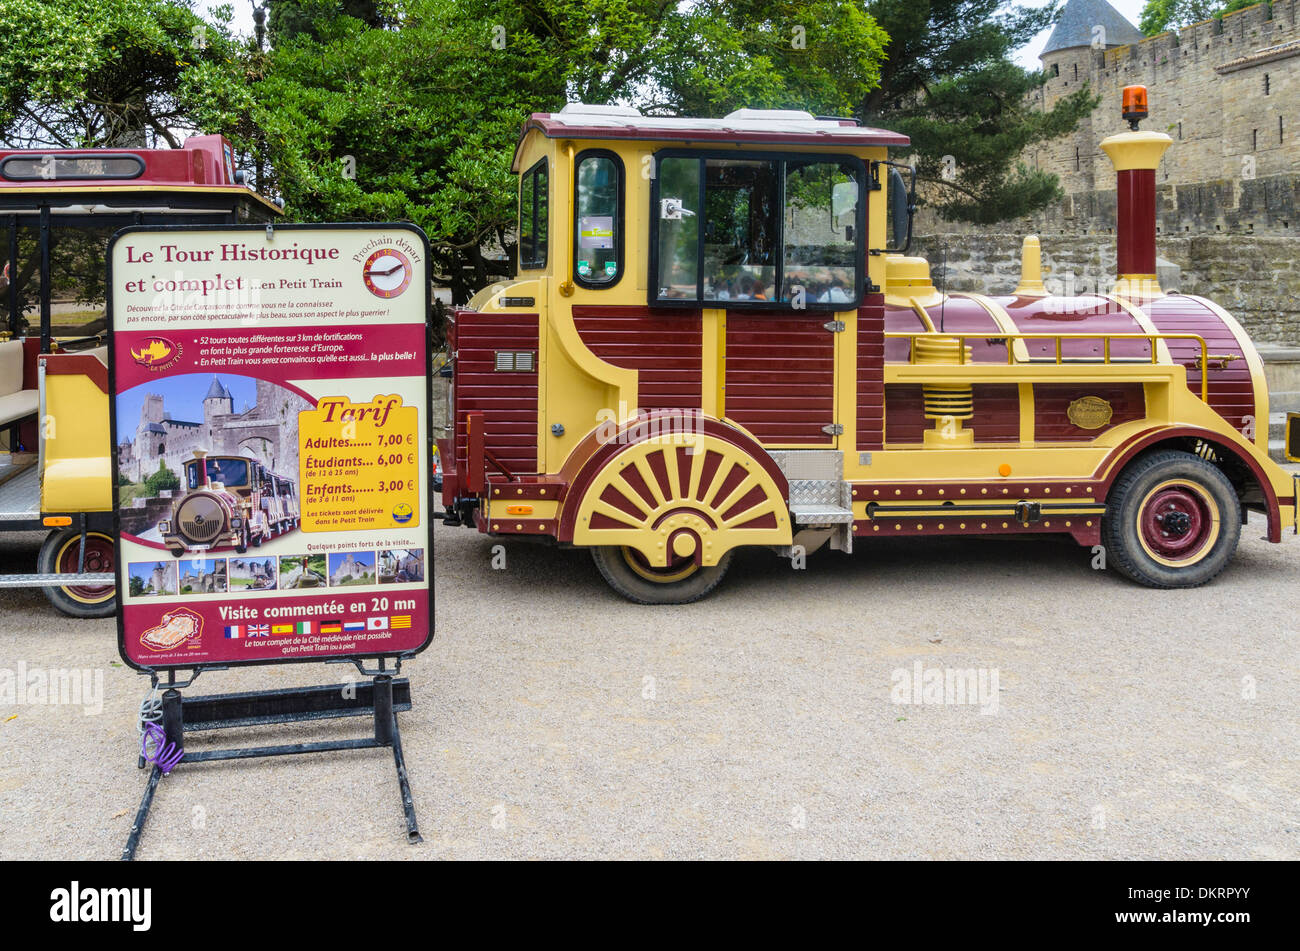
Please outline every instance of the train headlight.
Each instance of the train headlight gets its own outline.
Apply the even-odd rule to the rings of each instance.
[[[167,520],[163,520],[159,522],[158,527],[159,533],[164,535],[170,533],[170,522]]]
[[[232,516],[231,521],[231,527],[236,529],[240,527],[242,523],[241,517],[237,516]]]

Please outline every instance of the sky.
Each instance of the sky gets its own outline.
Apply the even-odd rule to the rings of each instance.
[[[1038,54],[1046,43],[1051,30],[1046,30],[1034,38],[1029,44],[1017,51],[1015,58],[1020,65],[1028,69],[1039,69]],[[234,8],[233,27],[236,32],[243,35],[251,35],[253,30],[252,9],[253,5],[251,0],[232,0]],[[1110,0],[1111,4],[1136,27],[1146,0]],[[1022,5],[1035,8],[1044,6],[1052,0],[1022,0]],[[199,0],[197,6],[206,12],[219,4],[213,0]]]
[[[164,397],[164,411],[171,414],[172,418],[179,421],[200,422],[204,420],[202,401],[211,383],[212,375],[207,372],[157,378],[119,394],[118,399],[119,438],[133,438],[145,395],[152,392]],[[256,381],[250,377],[222,374],[218,378],[232,392],[234,412],[242,412],[246,403],[250,407],[256,404]]]

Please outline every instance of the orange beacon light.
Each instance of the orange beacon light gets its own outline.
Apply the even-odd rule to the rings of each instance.
[[[1131,85],[1123,87],[1122,100],[1122,118],[1129,122],[1132,129],[1136,131],[1140,120],[1148,117],[1148,91],[1144,85]]]

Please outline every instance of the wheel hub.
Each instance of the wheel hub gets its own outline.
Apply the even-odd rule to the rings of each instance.
[[[1161,526],[1165,534],[1170,537],[1180,537],[1185,535],[1190,531],[1192,524],[1192,518],[1188,513],[1181,511],[1172,511],[1157,516],[1157,521]]]
[[[1185,562],[1196,557],[1210,543],[1217,533],[1217,528],[1213,505],[1198,489],[1184,483],[1167,483],[1154,490],[1145,501],[1139,519],[1143,543],[1153,555],[1171,562]]]

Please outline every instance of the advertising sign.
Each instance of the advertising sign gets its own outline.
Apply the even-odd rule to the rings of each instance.
[[[118,233],[109,249],[110,374],[118,529],[119,650],[128,664],[149,669],[384,656],[419,651],[431,638],[429,377],[427,240],[413,225],[261,227],[135,228]]]

